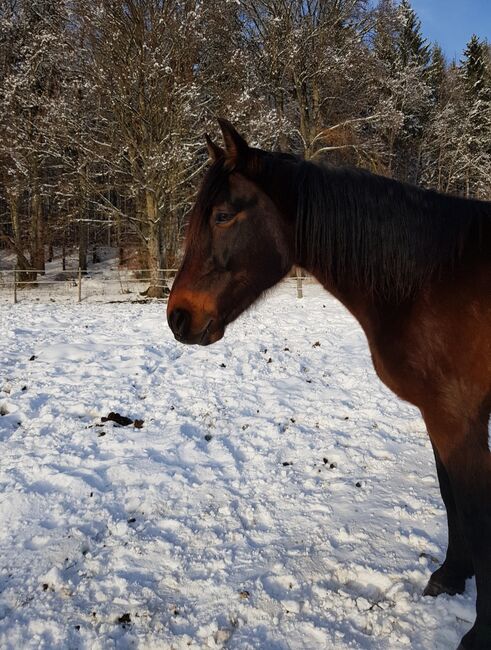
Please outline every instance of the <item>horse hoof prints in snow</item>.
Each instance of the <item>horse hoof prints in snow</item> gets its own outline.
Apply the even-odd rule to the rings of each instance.
[[[219,120],[225,143],[224,150],[206,137],[212,164],[205,177],[192,212],[187,235],[185,255],[168,300],[168,322],[178,342],[206,345],[220,340],[226,328],[266,290],[280,281],[295,264],[304,268],[349,309],[365,330],[377,375],[394,393],[420,408],[433,446],[442,497],[446,507],[448,524],[448,550],[442,566],[431,575],[424,595],[463,593],[466,579],[475,575],[477,586],[477,618],[459,646],[466,650],[491,649],[491,455],[488,444],[488,425],[491,408],[491,203],[447,196],[354,169],[333,169],[292,156],[251,148],[226,120]]]

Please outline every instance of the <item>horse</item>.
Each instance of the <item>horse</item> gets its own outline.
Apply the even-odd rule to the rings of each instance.
[[[312,275],[353,314],[366,334],[376,374],[397,395],[420,409],[434,452],[441,495],[445,504],[448,527],[448,548],[443,563],[430,577],[423,594],[430,596],[464,593],[466,580],[475,575],[477,588],[476,621],[460,642],[460,650],[491,649],[491,456],[487,434],[491,408],[491,202],[460,198],[417,187],[355,168],[332,168],[283,153],[270,152],[251,147],[227,120],[219,119],[224,148],[205,136],[211,163],[201,185],[189,219],[183,258],[168,300],[167,321],[177,341],[188,344],[209,345],[221,339],[227,327],[262,294],[285,277],[297,265]]]

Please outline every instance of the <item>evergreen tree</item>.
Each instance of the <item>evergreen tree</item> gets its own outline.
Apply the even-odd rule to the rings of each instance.
[[[396,6],[389,0],[382,0],[378,7],[380,25],[375,27],[376,37],[374,44],[379,56],[390,58],[383,60],[386,75],[381,85],[380,109],[386,112],[387,117],[381,125],[382,135],[386,142],[388,174],[417,183],[420,178],[420,153],[422,140],[431,110],[431,98],[432,90],[426,73],[429,60],[428,46],[421,32],[421,23],[407,0]]]
[[[466,194],[473,196],[483,196],[488,190],[491,180],[491,66],[489,61],[487,44],[473,35],[466,47],[461,69],[461,76],[466,107],[466,159],[465,163],[466,175]]]
[[[434,105],[440,101],[446,76],[446,64],[443,52],[440,46],[435,43],[432,48],[430,62],[427,69],[427,79],[432,91],[432,98]]]
[[[375,15],[375,19],[373,39],[373,47],[376,58],[391,70],[395,68],[398,56],[397,49],[398,18],[397,9],[393,0],[379,0]]]
[[[421,22],[412,8],[408,0],[402,0],[399,9],[399,25],[398,46],[399,66],[405,69],[408,65],[427,66],[430,59],[429,46],[426,41],[421,32]]]
[[[464,58],[461,63],[463,68],[463,75],[466,93],[471,100],[479,97],[486,92],[489,80],[488,78],[489,70],[487,65],[489,60],[488,47],[486,43],[482,41],[474,34],[468,43],[464,52]]]

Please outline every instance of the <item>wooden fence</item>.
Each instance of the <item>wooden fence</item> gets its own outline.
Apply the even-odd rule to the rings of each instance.
[[[110,268],[103,270],[89,270],[73,269],[63,270],[53,269],[43,272],[34,269],[20,270],[16,269],[0,270],[0,300],[16,303],[20,301],[49,301],[54,302],[61,300],[80,303],[84,301],[107,302],[146,301],[145,292],[150,283],[148,269],[131,270],[118,268]],[[303,283],[310,280],[300,269],[296,269],[286,280],[295,287],[297,298],[303,298]],[[160,269],[159,274],[161,279],[157,287],[170,290],[177,269]]]
[[[92,298],[100,298],[107,303],[112,298],[123,297],[127,300],[145,300],[145,292],[150,283],[149,278],[149,269],[137,270],[115,269],[82,271],[81,269],[51,270],[44,272],[34,269],[22,269],[0,270],[0,297],[4,299],[9,296],[14,303],[26,300],[40,300],[47,299],[53,301],[61,298],[79,302]],[[157,288],[169,289],[177,269],[160,269],[159,273],[160,279]]]

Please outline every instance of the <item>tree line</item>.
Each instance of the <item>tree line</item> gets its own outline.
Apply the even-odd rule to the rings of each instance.
[[[367,0],[51,0],[0,0],[0,249],[15,252],[18,269],[42,269],[55,252],[77,249],[82,270],[94,242],[119,246],[122,260],[131,253],[148,272],[150,296],[161,294],[159,269],[176,266],[187,213],[199,178],[207,162],[203,132],[216,132],[215,116],[226,116],[257,146],[297,153],[307,158],[337,164],[355,164],[398,179],[470,197],[491,198],[491,54],[486,40],[473,34],[459,61],[447,62],[439,45],[428,43],[422,35],[421,24],[409,1],[380,0],[377,6]]]

